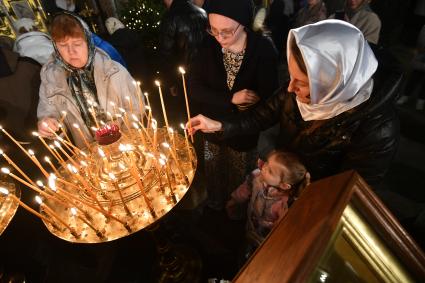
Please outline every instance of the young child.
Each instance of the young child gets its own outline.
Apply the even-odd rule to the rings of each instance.
[[[289,207],[299,194],[302,189],[309,184],[310,175],[304,166],[294,154],[288,152],[278,151],[273,151],[268,157],[266,162],[259,165],[259,169],[254,170],[240,186],[231,194],[231,198],[226,205],[227,212],[230,218],[235,219],[241,218],[244,205],[249,201],[247,209],[247,234],[248,246],[247,253],[251,253],[259,245],[274,226],[287,212]]]

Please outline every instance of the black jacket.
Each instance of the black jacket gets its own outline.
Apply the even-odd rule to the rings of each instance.
[[[206,34],[207,20],[206,12],[202,9],[196,6],[189,0],[174,0],[168,11],[164,15],[161,22],[160,31],[160,37],[161,71],[161,77],[164,81],[165,85],[171,86],[175,86],[179,75],[177,67],[181,65],[187,67],[188,64],[196,54]]]
[[[232,96],[236,92],[245,89],[254,90],[260,97],[262,101],[268,98],[278,87],[278,75],[277,71],[278,59],[277,52],[271,40],[262,35],[247,30],[247,44],[244,58],[236,78],[232,89],[230,91],[227,85],[227,77],[223,61],[223,57],[222,48],[214,38],[210,36],[206,38],[203,47],[194,61],[189,76],[189,81],[190,99],[193,104],[194,112],[193,114],[200,113],[215,119],[222,119],[234,115],[238,113],[237,107],[231,103]],[[240,136],[224,140],[228,145],[237,150],[242,151],[251,149],[256,145],[258,136],[256,135],[240,135]],[[207,135],[207,139],[217,142],[217,139],[212,135]]]
[[[284,88],[279,91],[265,103],[261,105],[240,119],[234,119],[223,122],[224,136],[230,136],[244,132],[256,132],[280,121],[280,133],[278,143],[280,147],[298,154],[312,175],[313,180],[332,175],[350,169],[357,170],[368,183],[373,186],[378,185],[383,178],[395,154],[399,138],[399,124],[393,104],[402,77],[398,72],[390,75],[379,73],[374,76],[374,90],[369,100],[352,109],[330,119],[321,121],[303,121],[293,93],[287,93]]]

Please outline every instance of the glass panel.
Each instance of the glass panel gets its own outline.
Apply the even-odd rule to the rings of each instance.
[[[345,210],[338,226],[324,254],[320,260],[318,265],[311,275],[308,282],[345,282],[349,283],[353,282],[414,282],[407,273],[403,267],[392,254],[377,235],[362,218],[359,213],[349,205]]]

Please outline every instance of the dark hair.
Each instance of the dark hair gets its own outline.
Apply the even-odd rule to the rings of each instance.
[[[295,39],[293,38],[291,39],[290,46],[291,54],[293,55],[296,62],[301,71],[306,75],[307,75],[307,70],[301,51],[296,43]]]
[[[80,37],[85,38],[85,34],[83,28],[77,19],[70,15],[64,14],[59,15],[55,16],[51,24],[50,32],[51,36],[54,41],[59,41],[68,37]]]

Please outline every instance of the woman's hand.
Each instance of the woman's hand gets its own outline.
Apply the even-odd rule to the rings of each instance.
[[[40,135],[40,136],[48,138],[53,138],[55,137],[54,133],[59,130],[59,122],[54,118],[46,117],[39,121],[38,122],[38,131]]]
[[[197,131],[200,130],[205,133],[211,133],[219,131],[222,129],[222,123],[218,121],[214,120],[211,119],[202,115],[198,115],[193,118],[189,120],[191,121],[186,124],[186,128],[191,136],[192,135]]]
[[[242,105],[249,106],[254,104],[258,102],[260,99],[259,97],[254,91],[246,89],[243,89],[233,94],[233,96],[231,102],[236,105]]]

